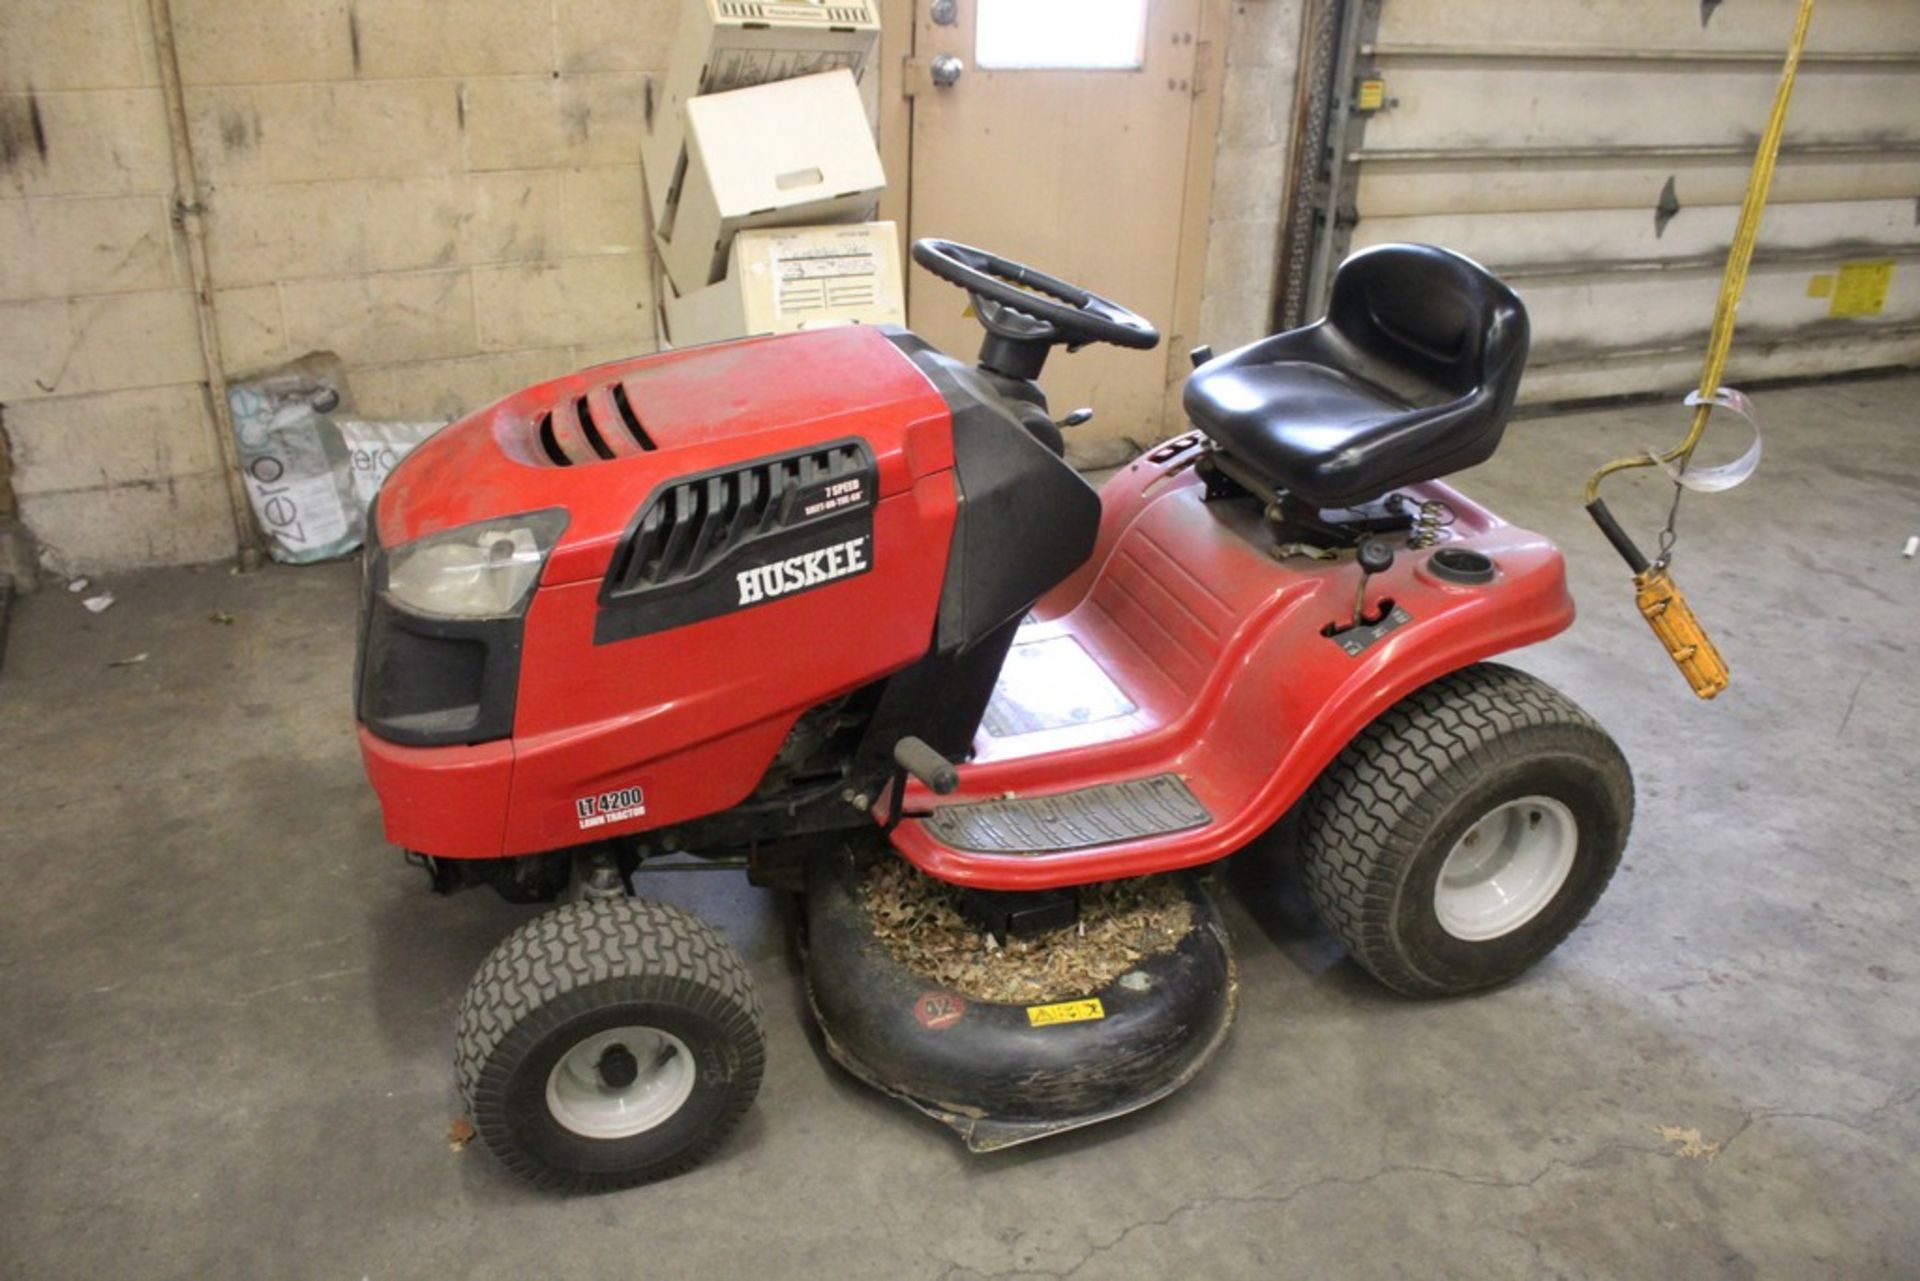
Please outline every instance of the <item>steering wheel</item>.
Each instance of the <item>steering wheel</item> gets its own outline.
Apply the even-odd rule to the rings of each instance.
[[[928,238],[913,243],[912,259],[933,274],[968,291],[978,318],[989,334],[1015,344],[1046,346],[1066,344],[1070,349],[1099,342],[1145,351],[1158,345],[1160,334],[1152,323],[1131,310],[1043,272],[992,253],[947,240]]]

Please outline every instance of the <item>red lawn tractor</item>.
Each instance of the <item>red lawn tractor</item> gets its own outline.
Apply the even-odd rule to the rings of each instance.
[[[688,912],[633,895],[635,873],[702,862],[741,865],[756,884],[801,891],[808,992],[829,1053],[855,1074],[951,1125],[976,1149],[999,1147],[1133,1111],[1189,1081],[1227,1034],[1236,983],[1226,930],[1200,882],[1182,875],[1191,932],[1059,1017],[940,990],[877,945],[856,885],[862,866],[896,857],[960,891],[996,932],[1072,924],[1082,886],[1199,868],[1227,857],[1293,812],[1306,887],[1357,963],[1401,993],[1468,993],[1511,980],[1550,952],[1594,905],[1617,865],[1631,821],[1632,781],[1620,751],[1586,714],[1535,678],[1485,660],[1565,630],[1574,614],[1557,548],[1474,503],[1439,479],[1490,457],[1502,436],[1528,351],[1528,318],[1516,294],[1474,263],[1432,246],[1384,245],[1346,262],[1322,321],[1198,363],[1183,396],[1193,429],[1144,453],[1096,493],[1062,458],[1062,434],[1036,381],[1055,347],[1157,345],[1153,325],[1109,300],[988,252],[926,239],[914,260],[969,293],[986,338],[971,365],[900,329],[855,326],[722,343],[601,366],[520,392],[445,430],[406,460],[380,493],[367,554],[357,698],[360,746],[392,840],[427,869],[437,891],[487,884],[514,901],[559,903],[502,941],[475,976],[459,1014],[456,1068],[477,1129],[504,1164],[544,1186],[591,1191],[681,1172],[715,1150],[755,1097],[763,1067],[762,1015],[747,970],[720,934]]]

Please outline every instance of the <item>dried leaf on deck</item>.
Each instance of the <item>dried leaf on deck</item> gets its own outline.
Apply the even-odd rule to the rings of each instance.
[[[1151,877],[1089,885],[1080,889],[1080,917],[1076,923],[1036,935],[999,941],[961,914],[959,893],[894,857],[868,870],[861,887],[876,935],[897,961],[919,975],[975,1000],[1006,1003],[1043,1002],[1085,996],[1099,991],[1150,956],[1172,950],[1192,928],[1192,910],[1179,884],[1170,877]]]

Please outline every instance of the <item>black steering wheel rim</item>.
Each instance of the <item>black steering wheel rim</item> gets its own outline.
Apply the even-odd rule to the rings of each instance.
[[[1117,303],[1034,268],[990,252],[948,240],[924,237],[912,245],[913,260],[936,276],[964,288],[975,300],[976,312],[989,332],[1015,341],[1076,346],[1099,342],[1140,350],[1153,349],[1161,338],[1153,323]]]

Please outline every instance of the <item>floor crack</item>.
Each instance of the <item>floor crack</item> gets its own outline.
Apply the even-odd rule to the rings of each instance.
[[[1212,1194],[1189,1199],[1162,1216],[1137,1221],[1106,1242],[1095,1244],[1064,1270],[1019,1270],[994,1274],[993,1281],[1018,1281],[1023,1278],[1049,1278],[1060,1281],[1076,1276],[1092,1262],[1122,1246],[1136,1231],[1167,1226],[1186,1215],[1217,1206],[1252,1205],[1282,1206],[1312,1192],[1329,1187],[1361,1188],[1391,1175],[1435,1177],[1476,1186],[1505,1189],[1529,1188],[1558,1171],[1591,1169],[1621,1152],[1636,1156],[1657,1155],[1658,1150],[1649,1146],[1612,1142],[1580,1160],[1553,1158],[1532,1175],[1517,1179],[1463,1172],[1447,1168],[1407,1163],[1388,1164],[1361,1176],[1329,1175],[1274,1193]]]

